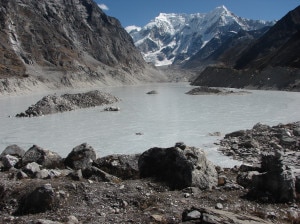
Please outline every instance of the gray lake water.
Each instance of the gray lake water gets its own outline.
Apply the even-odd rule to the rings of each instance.
[[[98,156],[104,156],[110,154],[129,154],[142,152],[152,147],[169,147],[181,140],[188,145],[204,148],[210,160],[219,165],[228,167],[239,163],[217,153],[215,142],[222,137],[209,136],[210,133],[219,132],[223,135],[230,132],[242,129],[249,129],[259,122],[270,125],[298,121],[300,120],[300,93],[273,91],[250,91],[252,94],[222,96],[218,95],[194,96],[184,94],[193,88],[186,83],[166,83],[135,86],[109,87],[101,88],[100,90],[111,93],[123,100],[115,105],[122,109],[118,112],[102,112],[105,107],[98,107],[45,116],[36,118],[14,118],[15,114],[26,110],[30,105],[35,103],[46,94],[12,97],[0,97],[0,152],[5,149],[8,145],[17,144],[27,150],[34,144],[53,151],[57,152],[64,157],[77,145],[86,142],[92,146],[97,152]],[[149,96],[145,93],[151,90],[156,90],[158,94]],[[136,133],[143,133],[137,136]]]

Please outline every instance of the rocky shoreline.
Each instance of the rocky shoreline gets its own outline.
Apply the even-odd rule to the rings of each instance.
[[[60,96],[53,95],[49,95],[44,97],[39,101],[35,104],[31,106],[24,112],[17,114],[16,117],[32,117],[41,116],[45,115],[70,111],[77,109],[92,107],[105,105],[114,103],[120,101],[117,97],[110,95],[112,94],[102,92],[97,90],[91,91],[85,93],[71,94],[64,94]]]
[[[300,121],[295,123],[271,127],[260,124],[255,125],[252,130],[240,131],[227,134],[220,144],[227,149],[223,153],[238,148],[235,152],[236,156],[243,152],[243,147],[251,145],[248,140],[254,141],[257,149],[268,149],[256,154],[250,155],[253,160],[253,165],[245,153],[243,157],[248,164],[244,164],[239,167],[229,168],[223,168],[215,166],[207,160],[205,154],[201,149],[187,146],[183,143],[176,143],[174,147],[166,148],[152,148],[141,154],[129,155],[111,155],[97,158],[95,151],[91,146],[85,143],[75,147],[66,158],[61,158],[58,154],[35,145],[26,151],[16,145],[8,146],[2,153],[0,163],[1,170],[0,175],[0,223],[41,223],[45,224],[74,223],[241,223],[299,223],[300,219],[300,174],[298,166],[299,157],[293,156],[287,165],[286,154],[299,153],[299,133]],[[296,141],[290,141],[284,140],[285,133],[290,133],[290,137]],[[279,147],[274,148],[275,142]],[[275,139],[270,141],[269,136]]]

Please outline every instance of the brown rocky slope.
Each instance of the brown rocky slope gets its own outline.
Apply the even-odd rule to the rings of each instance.
[[[107,16],[93,0],[67,0],[49,1],[43,0],[39,1],[29,0],[2,0],[0,4],[0,24],[1,28],[0,35],[1,62],[0,69],[0,91],[14,91],[13,86],[17,88],[23,85],[33,86],[42,83],[50,83],[52,87],[72,86],[79,82],[92,84],[96,81],[105,84],[112,84],[116,80],[120,83],[133,83],[139,80],[149,79],[145,71],[147,66],[142,57],[135,47],[131,38],[123,28],[117,19]],[[6,80],[2,78],[14,78]]]

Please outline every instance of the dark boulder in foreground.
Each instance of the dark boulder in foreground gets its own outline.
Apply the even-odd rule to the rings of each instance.
[[[16,215],[32,214],[44,212],[48,210],[54,209],[57,204],[57,199],[56,199],[54,190],[51,185],[52,184],[45,184],[45,185],[38,187],[32,191],[32,192],[27,195],[26,195],[21,199],[19,208],[16,212]]]
[[[69,153],[64,162],[66,166],[70,167],[70,168],[78,170],[81,169],[85,169],[91,167],[94,160],[96,160],[96,153],[94,149],[89,145],[86,143],[84,143],[78,146],[77,146]]]
[[[44,97],[34,105],[31,106],[24,112],[17,114],[16,117],[33,117],[62,112],[71,111],[76,109],[92,107],[105,105],[114,103],[120,100],[110,94],[95,90],[90,92],[74,94],[66,94],[59,96],[53,95],[49,95]]]
[[[138,163],[141,178],[150,177],[155,177],[160,181],[164,182],[172,188],[175,189],[182,189],[188,187],[198,187],[201,189],[207,189],[217,185],[217,181],[218,177],[216,170],[213,164],[207,160],[205,154],[202,150],[192,147],[187,147],[184,149],[177,147],[173,147],[169,148],[152,148],[144,152],[140,157]]]

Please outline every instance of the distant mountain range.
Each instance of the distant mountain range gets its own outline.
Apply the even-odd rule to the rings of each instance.
[[[142,53],[145,60],[159,66],[174,64],[180,64],[188,60],[204,48],[214,51],[217,47],[213,47],[218,39],[227,39],[241,31],[246,31],[259,30],[274,25],[275,21],[266,21],[246,19],[237,16],[231,12],[224,6],[221,6],[208,13],[184,14],[180,14],[170,13],[172,14],[161,13],[153,20],[145,26],[141,28],[132,26],[126,28],[127,32],[132,36],[135,44]],[[205,54],[211,54],[207,50]]]

